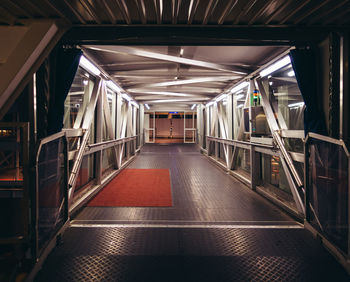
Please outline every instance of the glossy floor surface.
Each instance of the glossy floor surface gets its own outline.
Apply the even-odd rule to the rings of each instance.
[[[144,146],[141,153],[129,167],[134,168],[166,168],[170,169],[173,200],[173,206],[161,208],[133,207],[86,207],[77,216],[62,238],[62,242],[50,255],[36,279],[38,281],[322,281],[347,281],[348,277],[343,269],[335,260],[302,226],[272,204],[226,173],[200,154],[196,146],[188,144],[172,144],[166,145],[155,144]]]

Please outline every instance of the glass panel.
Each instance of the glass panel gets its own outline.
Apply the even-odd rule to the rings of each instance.
[[[102,161],[102,174],[106,174],[105,173],[114,169],[114,161],[113,152],[113,148],[110,148],[103,150]]]
[[[86,108],[89,102],[92,92],[94,86],[94,82],[95,78],[88,74],[86,71],[79,67],[77,71],[71,87],[65,101],[64,118],[64,128],[73,128],[75,123],[80,127],[81,122]]]
[[[298,87],[296,79],[293,72],[291,64],[290,64],[276,71],[263,80],[263,84],[274,110],[277,115],[279,124],[280,124],[281,128],[284,128],[292,130],[304,130],[303,120],[304,122],[304,102],[302,96]]]
[[[250,173],[250,150],[242,148],[236,148],[238,149],[237,160],[236,158],[237,166],[237,167],[244,171],[248,173]]]
[[[94,162],[95,156],[94,154],[90,154],[88,155],[83,157],[82,163],[77,177],[76,186],[75,192],[78,192],[80,190],[93,179],[95,178],[94,171]]]
[[[310,145],[308,149],[309,156],[308,163],[309,168],[308,173],[307,185],[309,198],[309,205],[310,223],[330,240],[346,253],[348,252],[348,232],[349,228],[348,217],[349,177],[349,160],[342,146],[315,139],[309,139]]]
[[[64,137],[43,145],[39,154],[38,169],[38,241],[39,249],[43,248],[52,238],[55,233],[62,227],[67,217],[64,202],[67,186],[65,173],[64,142]]]
[[[285,147],[287,150],[288,151],[295,152],[304,153],[304,144],[302,139],[298,138],[283,138],[284,140]]]
[[[221,160],[222,161],[226,163],[226,161],[224,149],[224,145],[220,143],[219,148],[219,157]]]
[[[292,209],[296,210],[295,203],[285,174],[279,156],[273,156],[265,154],[261,154],[262,156],[262,178],[264,189],[270,194],[276,198],[283,202]]]

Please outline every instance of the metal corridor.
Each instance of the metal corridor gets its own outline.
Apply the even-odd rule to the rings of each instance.
[[[172,144],[166,145],[146,144],[128,168],[166,168],[170,170],[173,201],[173,206],[164,208],[124,207],[85,207],[71,222],[71,226],[64,234],[60,243],[49,256],[35,281],[261,281],[291,281],[347,281],[348,277],[343,269],[327,251],[301,225],[268,201],[225,172],[198,152],[198,146],[191,144]]]

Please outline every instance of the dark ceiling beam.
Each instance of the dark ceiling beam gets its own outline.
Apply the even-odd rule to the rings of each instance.
[[[71,4],[69,0],[63,0],[66,5],[73,13],[80,23],[85,24],[86,24],[86,22],[84,18],[80,14]]]
[[[43,11],[44,9],[39,8],[35,2],[30,1],[26,1],[27,5],[29,5],[32,9],[36,11],[37,14],[38,12],[38,15],[42,16],[40,17],[48,18],[48,15],[44,12]]]
[[[181,0],[171,0],[172,17],[172,24],[177,24],[177,19],[179,11],[180,6],[181,4]]]
[[[241,9],[239,13],[236,17],[236,18],[233,23],[234,25],[239,23],[242,16],[246,15],[254,5],[257,1],[258,0],[249,0]]]
[[[116,23],[116,16],[115,18],[114,13],[106,0],[101,0],[101,3],[107,12],[107,15],[113,25],[114,24]]]
[[[88,1],[83,0],[79,0],[79,1],[84,8],[91,16],[97,24],[101,24],[101,20],[100,19],[96,13],[95,10]]]
[[[203,18],[202,25],[206,25],[207,24],[210,17],[214,11],[218,3],[218,0],[210,0],[206,10]]]
[[[297,24],[301,22],[306,18],[308,17],[315,12],[331,1],[334,1],[332,0],[324,0],[318,5],[317,5],[311,9],[310,9],[304,14],[298,17],[294,22],[294,24]]]
[[[280,24],[284,24],[285,23],[291,18],[299,11],[304,7],[312,1],[310,0],[304,0],[304,2],[303,2],[292,11],[289,13],[288,13],[286,17],[285,17],[280,21],[279,22]]]
[[[1,21],[5,22],[9,25],[12,25],[16,23],[16,20],[18,18],[11,13],[5,8],[1,6],[1,3],[0,5],[0,11]]]
[[[135,3],[137,7],[141,20],[142,24],[146,24],[147,23],[146,14],[146,9],[145,5],[144,0],[135,0]]]
[[[68,18],[61,10],[56,7],[54,3],[53,3],[49,0],[42,0],[53,10],[54,10],[57,15],[63,19],[67,20],[70,24],[71,22]]]
[[[117,0],[114,2],[116,2],[124,18],[125,22],[129,25],[131,24],[131,19],[128,8],[124,0]]]
[[[33,16],[24,8],[20,6],[22,5],[18,5],[16,2],[12,1],[6,1],[8,7],[9,5],[20,11],[25,17],[30,18]]]
[[[250,25],[254,24],[259,17],[265,13],[268,8],[270,8],[270,7],[274,0],[267,0],[264,4],[259,10],[259,11],[255,13],[248,23]]]
[[[228,4],[226,6],[223,12],[219,18],[217,23],[219,24],[217,25],[222,25],[224,23],[225,19],[236,5],[238,2],[238,0],[230,0]]]
[[[348,0],[345,0],[333,6],[321,13],[319,13],[313,17],[312,18],[308,23],[309,24],[313,24],[317,22],[319,20],[323,18],[328,16],[329,15],[334,11],[349,2]]]
[[[334,15],[330,17],[326,17],[328,18],[323,21],[324,26],[325,25],[326,25],[343,17],[349,13],[350,11],[350,7],[348,6],[338,13],[337,13]]]
[[[81,25],[74,26],[68,31],[63,39],[66,44],[100,44],[123,45],[178,45],[180,41],[182,45],[228,45],[226,46],[235,45],[239,46],[246,45],[276,45],[280,46],[297,45],[303,45],[322,40],[330,31],[344,30],[348,31],[349,27],[340,28],[319,26],[320,27],[290,26],[225,26],[179,25],[175,26],[169,25],[150,25],[146,26],[136,25],[131,26],[115,25]]]
[[[280,15],[281,13],[285,11],[285,9],[290,3],[296,1],[294,0],[286,0],[281,2],[283,3],[277,8],[276,8],[274,12],[272,12],[266,21],[265,24],[269,24],[269,23],[274,20],[273,19]]]

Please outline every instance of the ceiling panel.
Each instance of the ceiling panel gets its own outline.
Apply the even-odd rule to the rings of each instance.
[[[186,1],[174,0],[103,0],[99,1],[85,0],[11,0],[2,0],[0,4],[0,24],[19,24],[23,19],[52,18],[62,18],[73,24],[176,24],[225,25],[282,25],[286,24],[295,25],[320,25],[329,24],[338,25],[350,18],[349,1],[341,0],[306,0],[302,1],[288,0],[268,0],[264,1],[248,0],[229,0],[225,1],[211,0],[190,0]],[[340,12],[341,18],[335,16],[337,11]]]

